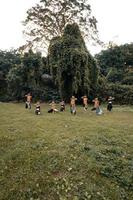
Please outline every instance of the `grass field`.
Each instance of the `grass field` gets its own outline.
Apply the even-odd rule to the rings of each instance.
[[[133,200],[133,145],[133,107],[119,106],[115,106],[112,113],[107,113],[105,107],[103,116],[96,116],[96,114],[89,109],[85,114],[82,107],[77,107],[77,116],[72,116],[69,111],[69,105],[64,113],[47,114],[48,105],[42,104],[42,113],[39,117],[34,114],[34,109],[28,110],[24,109],[24,104],[0,103],[0,190],[0,200]]]

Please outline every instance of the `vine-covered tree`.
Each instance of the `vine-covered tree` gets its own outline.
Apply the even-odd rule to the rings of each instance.
[[[94,16],[92,16],[91,7],[88,0],[56,0],[40,0],[40,3],[33,7],[27,11],[27,16],[24,22],[25,28],[25,32],[27,35],[28,40],[29,38],[27,45],[23,46],[25,47],[29,45],[30,47],[34,45],[36,42],[36,45],[42,46],[46,47],[46,46],[53,37],[57,36],[61,36],[66,25],[67,24],[74,23],[74,22],[78,24],[85,37],[86,35],[88,39],[92,39],[96,41],[98,41],[97,30],[97,22]]]
[[[69,99],[71,95],[76,94],[74,95],[80,96],[84,94],[89,94],[92,88],[94,89],[96,85],[97,79],[97,71],[96,64],[93,58],[87,50],[83,39],[80,31],[78,25],[74,23],[75,24],[69,24],[65,27],[64,32],[62,37],[56,37],[52,39],[49,47],[48,56],[50,71],[53,78],[59,89],[60,94],[62,98]]]

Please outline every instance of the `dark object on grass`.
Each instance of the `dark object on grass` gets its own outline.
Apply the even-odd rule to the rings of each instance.
[[[27,101],[25,104],[25,107],[27,110],[28,106]]]
[[[95,111],[96,109],[94,106],[91,110],[91,111]]]

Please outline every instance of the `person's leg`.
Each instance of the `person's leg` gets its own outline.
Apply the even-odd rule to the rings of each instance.
[[[84,108],[85,111],[87,111],[88,107],[88,105],[85,105]]]
[[[54,114],[55,113],[59,111],[56,109],[53,110]]]
[[[38,115],[42,114],[41,113],[39,108],[38,111]]]
[[[100,110],[98,106],[96,109],[96,114],[99,114]]]
[[[71,107],[70,105],[70,109],[71,115],[73,112],[72,105]]]
[[[112,107],[112,104],[109,103],[107,107],[107,110],[110,111],[111,111]]]
[[[63,106],[61,106],[60,111],[63,112],[64,110]]]
[[[73,110],[73,114],[76,115],[76,107],[74,105]]]
[[[48,110],[48,113],[52,113],[53,111],[53,109]]]
[[[99,108],[99,114],[98,112],[99,115],[103,114],[103,112],[101,108]]]
[[[29,102],[29,109],[31,109],[31,102]]]
[[[112,109],[112,104],[110,104],[109,111],[113,110]]]
[[[62,111],[65,111],[65,106],[62,106]]]
[[[27,110],[28,106],[27,102],[25,102],[25,103],[25,107]]]
[[[27,100],[27,106],[29,110],[29,102]]]
[[[76,109],[75,105],[72,105],[70,108],[71,114],[76,114]]]

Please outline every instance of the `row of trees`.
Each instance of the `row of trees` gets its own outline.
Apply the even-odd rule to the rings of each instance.
[[[97,61],[97,65],[100,71],[99,82],[100,82],[98,92],[100,96],[102,94],[103,97],[109,94],[110,95],[115,96],[117,104],[118,103],[128,104],[127,103],[133,104],[133,44],[123,44],[125,45],[115,46],[117,45],[110,46],[107,50],[101,51],[98,55],[94,56]]]
[[[126,45],[114,46],[113,46],[104,51],[100,51],[102,52],[97,55],[96,54],[97,63],[100,68],[101,74],[105,76],[108,81],[111,82],[123,84],[132,85],[133,83],[133,44],[124,44]]]
[[[16,52],[9,52],[12,59],[12,63],[7,57],[3,57],[1,51],[1,66],[0,70],[4,75],[4,77],[1,77],[1,81],[6,85],[1,86],[1,95],[3,92],[2,98],[13,99],[21,99],[25,93],[31,91],[33,94],[35,96],[42,99],[55,98],[59,97],[68,100],[71,95],[75,95],[80,96],[84,94],[88,95],[93,91],[96,86],[97,82],[98,70],[94,59],[88,51],[86,47],[80,31],[78,25],[74,23],[75,24],[70,25],[68,24],[65,29],[62,37],[56,37],[52,39],[49,46],[48,53],[47,57],[41,57],[41,54],[35,53],[31,50],[29,52],[22,55]],[[8,61],[10,63],[7,68],[5,73],[5,68],[3,63]],[[8,52],[4,52],[2,53],[8,56]],[[48,93],[51,92],[51,95]]]
[[[110,95],[115,96],[117,103],[133,103],[133,44],[127,44],[119,46],[113,46],[101,52],[94,57],[89,53],[86,47],[78,25],[74,23],[71,25],[67,25],[62,36],[53,38],[50,43],[47,57],[42,57],[40,53],[34,53],[30,49],[27,53],[21,54],[16,51],[4,52],[0,50],[0,100],[22,100],[26,92],[32,92],[33,96],[39,99],[46,100],[63,98],[67,101],[71,95],[81,96],[85,94],[89,96],[91,99],[97,96],[103,100]]]

